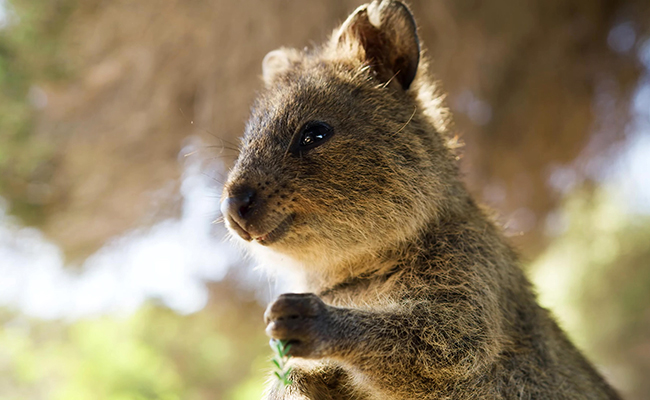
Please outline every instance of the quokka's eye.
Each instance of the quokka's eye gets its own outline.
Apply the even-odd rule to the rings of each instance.
[[[299,151],[304,151],[318,146],[322,144],[333,135],[333,128],[324,122],[320,121],[312,121],[305,125],[302,130],[298,148]]]

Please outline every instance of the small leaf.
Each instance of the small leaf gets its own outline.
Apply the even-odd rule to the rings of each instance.
[[[276,354],[271,360],[273,364],[278,371],[274,371],[274,374],[276,377],[284,386],[291,385],[293,382],[289,379],[289,375],[292,370],[290,366],[285,372],[284,370],[286,363],[291,357],[288,352],[291,347],[291,345],[282,341],[278,340],[271,339],[269,343],[271,347]]]

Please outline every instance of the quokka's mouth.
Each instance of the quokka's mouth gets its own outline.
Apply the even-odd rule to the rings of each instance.
[[[251,241],[253,239],[252,238],[248,231],[247,231],[242,227],[234,220],[230,217],[227,222],[231,230],[232,230],[238,234],[241,238],[247,241]]]
[[[295,214],[292,214],[287,217],[275,228],[269,232],[263,235],[252,238],[258,243],[266,246],[271,244],[277,241],[286,235],[286,234],[293,223],[295,218]]]

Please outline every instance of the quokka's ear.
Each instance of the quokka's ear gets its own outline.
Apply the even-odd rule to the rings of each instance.
[[[292,49],[280,48],[281,49],[274,50],[268,53],[264,58],[262,62],[262,75],[264,81],[267,86],[271,85],[279,75],[289,70],[292,66],[296,57],[296,51]]]
[[[409,9],[402,2],[390,0],[376,0],[371,3],[360,7],[352,14],[348,18],[333,37],[336,46],[341,50],[352,51],[355,56],[359,57],[373,69],[384,83],[394,78],[405,91],[409,88],[416,74],[420,56],[420,48],[415,21]]]

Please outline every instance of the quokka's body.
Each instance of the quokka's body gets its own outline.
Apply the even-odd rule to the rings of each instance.
[[[422,58],[414,19],[406,6],[396,1],[382,1],[359,7],[321,48],[302,51],[283,49],[268,53],[263,63],[265,87],[253,107],[238,158],[225,186],[222,207],[228,228],[262,258],[279,255],[292,274],[299,275],[307,293],[282,295],[266,310],[267,332],[272,338],[290,342],[293,367],[290,386],[272,383],[267,396],[271,399],[618,399],[617,394],[569,341],[546,310],[539,306],[517,259],[495,225],[474,202],[460,180],[455,157],[448,145],[447,113],[438,99]]]

